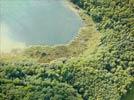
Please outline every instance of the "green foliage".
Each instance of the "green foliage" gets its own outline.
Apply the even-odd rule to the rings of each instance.
[[[133,8],[134,4],[133,0],[70,0],[74,3],[81,7],[87,15],[84,14],[81,15],[86,24],[86,26],[82,31],[77,40],[72,42],[69,46],[57,46],[56,48],[46,47],[32,47],[25,51],[25,55],[21,55],[15,59],[11,58],[1,57],[0,60],[0,99],[3,100],[120,100],[123,98],[133,97],[133,89],[131,93],[131,87],[133,87],[134,81],[134,52],[133,48],[134,36],[134,31],[133,22],[134,12]],[[90,24],[91,20],[87,16],[91,16],[93,20],[96,24],[96,27],[99,32],[100,38],[99,38],[98,34],[94,28],[94,24]],[[65,57],[61,59],[56,59],[61,57]],[[37,60],[33,60],[32,58],[37,58]],[[51,62],[49,63],[43,63],[45,62]],[[134,98],[128,98],[131,100]],[[86,36],[91,36],[90,38]],[[27,57],[29,58],[22,58]]]

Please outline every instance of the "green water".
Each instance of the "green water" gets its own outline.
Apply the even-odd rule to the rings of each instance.
[[[120,99],[123,100],[134,100],[134,85],[133,85],[126,95],[125,95]]]
[[[25,43],[29,45],[42,44],[54,45],[55,44],[63,44],[68,42],[74,38],[77,34],[79,29],[82,25],[82,22],[79,16],[75,13],[68,7],[66,2],[63,0],[0,0],[0,24],[1,28],[0,35],[5,35],[9,38],[16,41]]]

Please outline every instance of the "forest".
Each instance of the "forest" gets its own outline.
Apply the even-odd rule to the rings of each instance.
[[[75,8],[79,10],[79,14],[85,23],[85,28],[81,29],[81,31],[78,37],[68,45],[59,46],[55,47],[47,47],[45,46],[33,47],[26,49],[23,53],[19,53],[14,56],[5,55],[0,57],[0,100],[134,100],[134,1],[132,0],[69,0]]]

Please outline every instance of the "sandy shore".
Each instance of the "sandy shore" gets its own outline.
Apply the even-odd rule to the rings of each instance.
[[[20,50],[20,51],[26,48],[26,47],[25,43],[23,43],[16,41],[12,40],[8,35],[4,35],[10,32],[10,28],[4,23],[0,23],[0,51],[1,55],[3,53],[9,53],[14,50]],[[77,15],[79,16],[79,9],[76,9],[78,8],[69,1],[65,0],[64,3],[65,7],[67,7],[71,10]]]
[[[71,10],[77,15],[79,16],[79,8],[70,2],[71,1],[65,0],[65,2],[64,2],[66,7],[67,7]]]
[[[23,49],[26,47],[25,44],[26,43],[22,43],[15,41],[11,40],[9,37],[5,36],[0,36],[0,52],[3,53],[8,53],[12,51],[12,50]]]
[[[10,32],[10,31],[9,27],[5,24],[4,23],[0,23],[0,51],[1,55],[3,53],[8,53],[12,51],[12,50],[16,50],[19,49],[17,50],[24,49],[26,47],[25,43],[18,42],[13,40],[7,35],[6,34]]]

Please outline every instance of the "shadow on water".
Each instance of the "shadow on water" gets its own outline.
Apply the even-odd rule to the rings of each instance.
[[[126,95],[122,96],[121,100],[134,100],[134,84],[133,84],[129,91],[128,91]]]

